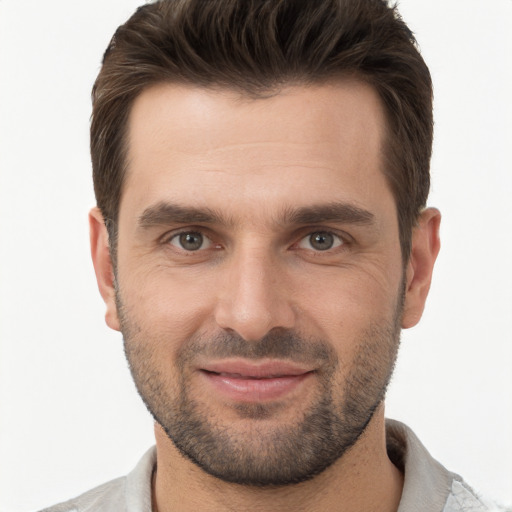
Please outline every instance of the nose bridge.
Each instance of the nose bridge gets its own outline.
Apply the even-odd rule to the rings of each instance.
[[[292,328],[294,321],[294,314],[291,302],[287,292],[286,277],[281,261],[267,245],[253,241],[237,248],[229,259],[218,299],[216,314],[216,321],[221,328],[234,331],[248,341],[259,340],[275,327]]]

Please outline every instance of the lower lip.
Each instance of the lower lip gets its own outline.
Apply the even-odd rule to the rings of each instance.
[[[233,400],[241,402],[263,402],[275,400],[284,397],[293,391],[308,378],[312,376],[312,372],[299,375],[291,375],[279,377],[267,378],[241,378],[204,371],[200,372],[215,390],[224,396]]]

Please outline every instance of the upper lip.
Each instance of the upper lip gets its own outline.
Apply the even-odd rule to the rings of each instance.
[[[227,360],[223,361],[210,362],[201,366],[201,370],[214,373],[230,375],[238,377],[257,378],[266,378],[292,376],[297,376],[312,372],[314,368],[291,362],[286,361],[272,360],[257,362],[249,362],[245,360]]]

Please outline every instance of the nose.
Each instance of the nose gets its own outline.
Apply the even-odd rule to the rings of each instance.
[[[224,279],[219,291],[215,314],[215,318],[219,327],[226,330],[235,332],[244,339],[248,341],[256,341],[261,339],[274,328],[282,328],[291,329],[295,322],[295,316],[290,289],[286,273],[278,263],[278,258],[260,251],[248,249],[232,256],[223,275]]]

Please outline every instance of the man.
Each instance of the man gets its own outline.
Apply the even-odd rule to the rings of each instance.
[[[109,326],[123,333],[126,355],[139,392],[155,421],[156,448],[149,451],[132,473],[49,510],[147,511],[270,510],[428,511],[493,510],[459,478],[434,461],[407,426],[384,420],[384,397],[397,355],[401,328],[413,327],[421,318],[439,245],[440,212],[426,207],[432,139],[432,93],[429,71],[416,49],[412,35],[393,9],[381,0],[321,0],[313,2],[248,0],[173,0],[145,5],[115,33],[94,88],[91,146],[97,207],[90,214],[92,256]]]

